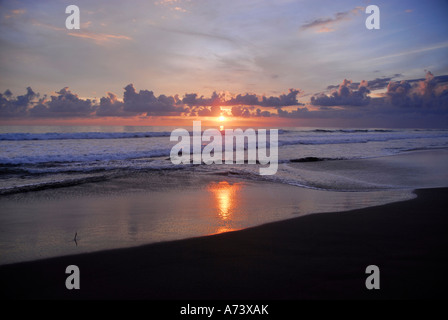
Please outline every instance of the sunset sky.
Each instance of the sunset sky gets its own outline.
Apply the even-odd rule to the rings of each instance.
[[[105,124],[171,125],[197,119],[214,119],[224,114],[228,123],[305,126],[448,127],[448,1],[389,1],[243,0],[75,1],[11,1],[0,1],[0,124],[94,123]],[[81,30],[65,29],[65,7],[74,3],[80,8]],[[380,30],[367,30],[365,7],[375,3],[380,9]]]

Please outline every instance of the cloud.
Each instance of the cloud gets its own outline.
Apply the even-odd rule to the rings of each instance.
[[[392,77],[356,82],[344,79],[337,88],[328,87],[334,91],[329,94],[321,93],[312,96],[308,105],[297,102],[297,96],[301,91],[291,88],[288,93],[277,96],[259,96],[249,93],[240,94],[228,99],[224,93],[213,92],[210,97],[200,96],[196,93],[187,93],[181,99],[178,95],[168,96],[163,94],[156,96],[153,91],[145,90],[137,91],[131,83],[125,87],[122,99],[110,92],[98,101],[81,98],[67,87],[60,90],[49,97],[40,95],[28,87],[25,93],[16,97],[9,89],[0,95],[0,115],[1,119],[64,118],[133,117],[138,116],[142,117],[155,116],[214,117],[224,114],[230,117],[275,117],[295,119],[324,119],[330,121],[359,121],[377,121],[376,126],[385,124],[402,123],[403,118],[413,125],[434,126],[435,122],[438,126],[448,126],[448,75],[436,76],[428,71],[424,79],[414,79],[398,81],[390,80],[394,77],[402,76],[397,74]],[[386,88],[385,92],[374,97],[369,96],[371,88]],[[277,111],[263,110],[264,107],[269,107]]]
[[[56,93],[56,96],[51,96],[49,101],[41,100],[38,104],[31,108],[29,108],[29,115],[33,117],[52,118],[86,117],[91,117],[95,111],[94,101],[87,99],[81,99],[70,91],[67,86]]]
[[[172,96],[161,95],[157,98],[152,91],[145,90],[141,90],[137,93],[133,85],[134,84],[130,84],[124,88],[125,90],[123,98],[124,106],[123,110],[126,112],[132,112],[130,113],[140,114],[144,113],[148,116],[153,115],[161,116],[166,115],[178,115],[185,110],[181,107],[176,107],[176,98]]]
[[[221,108],[218,106],[213,106],[209,107],[201,107],[197,110],[197,114],[198,116],[211,117],[216,117],[221,115]]]
[[[154,2],[155,5],[164,5],[162,6],[171,5],[177,5],[177,4],[182,2],[182,0],[162,0]]]
[[[390,82],[383,99],[379,99],[376,101],[378,105],[390,105],[401,108],[412,109],[423,109],[427,111],[448,111],[448,80],[446,77],[442,77],[443,81],[438,80],[430,71],[427,71],[425,79],[418,81],[410,81]]]
[[[192,107],[193,106],[218,106],[223,105],[225,104],[224,95],[213,92],[212,96],[209,98],[204,98],[204,96],[202,96],[198,98],[198,94],[197,93],[193,93],[185,94],[184,98],[182,99],[182,103]]]
[[[15,15],[20,15],[25,13],[27,11],[24,9],[15,9],[10,12]]]
[[[35,93],[29,86],[25,95],[14,97],[10,90],[6,90],[3,94],[0,94],[0,116],[3,118],[19,118],[23,117],[38,118],[68,118],[70,117],[77,118],[110,117],[149,116],[165,116],[180,115],[187,110],[182,106],[175,105],[178,101],[177,97],[162,95],[156,97],[152,91],[144,90],[140,90],[138,94],[131,83],[123,89],[125,89],[122,102],[114,93],[108,92],[106,97],[102,97],[99,102],[89,99],[81,99],[78,95],[73,93],[66,87],[57,92],[48,99],[46,96],[38,100],[39,94]]]
[[[324,26],[320,28],[315,32],[320,33],[326,33],[335,31],[335,29],[333,28],[328,27]]]
[[[239,94],[235,97],[226,102],[227,105],[235,106],[236,105],[258,105],[261,103],[258,98],[257,95],[253,94],[246,93],[245,95]]]
[[[103,45],[109,43],[116,42],[122,40],[130,41],[134,38],[127,36],[118,34],[102,33],[89,30],[85,30],[92,24],[92,21],[86,21],[81,24],[81,29],[76,31],[67,32],[67,29],[62,27],[58,27],[51,24],[32,19],[31,22],[33,26],[39,27],[55,31],[63,32],[70,36],[88,40],[88,41],[92,41],[99,45]]]
[[[403,58],[404,56],[421,53],[446,48],[448,48],[448,41],[444,41],[433,45],[431,46],[419,47],[414,49],[400,52],[386,55],[382,56],[378,56],[370,59],[371,62],[375,62],[377,60],[384,60],[392,58]]]
[[[259,109],[257,109],[256,112],[256,116],[261,117],[270,117],[271,115],[272,114],[268,111],[262,111]]]
[[[260,101],[257,96],[258,95],[246,93],[245,95],[238,94],[236,97],[232,98],[225,102],[225,105],[231,106],[238,105],[246,105],[268,107],[279,107],[277,108],[288,106],[302,105],[303,104],[297,101],[297,96],[301,91],[297,89],[289,89],[289,94],[283,94],[277,97],[273,96],[268,97],[262,96]]]
[[[67,30],[66,28],[60,27],[55,26],[51,24],[39,21],[35,19],[31,19],[31,24],[36,27],[40,27],[51,30],[56,31],[61,31],[66,32]]]
[[[249,108],[240,106],[233,106],[231,110],[231,114],[236,117],[242,117],[246,118],[251,117],[251,113]]]
[[[368,88],[371,90],[377,90],[386,88],[388,84],[394,78],[399,76],[401,75],[397,74],[393,77],[377,78],[373,80],[368,81]]]
[[[75,37],[91,40],[98,44],[104,44],[112,41],[123,40],[132,40],[132,38],[127,36],[121,35],[109,34],[92,32],[90,31],[85,31],[81,32],[69,32],[68,35]]]
[[[256,109],[252,106],[247,107],[239,106],[234,106],[233,108],[232,106],[231,114],[236,117],[241,117],[245,118],[254,117],[271,117],[272,113],[269,111],[265,110],[263,111],[259,108]]]
[[[153,3],[157,6],[161,6],[169,8],[171,10],[185,13],[187,10],[179,6],[181,4],[185,2],[186,1],[178,0],[160,0],[162,1],[157,1]]]
[[[297,101],[297,96],[301,91],[297,89],[289,89],[289,93],[278,96],[261,96],[260,98],[255,94],[246,93],[236,95],[236,96],[226,100],[225,95],[214,92],[210,98],[206,98],[203,96],[199,97],[197,93],[186,93],[180,102],[191,107],[206,106],[249,106],[272,107],[281,107],[299,105],[303,104]]]
[[[106,116],[104,117],[117,116],[128,116],[135,115],[135,113],[127,113],[124,109],[124,103],[118,100],[118,98],[114,93],[108,92],[106,97],[102,97],[100,100],[100,104],[96,112],[96,115],[101,117]]]
[[[301,26],[301,30],[306,30],[311,29],[318,33],[332,32],[335,31],[335,25],[339,24],[340,22],[350,20],[353,15],[357,15],[357,14],[365,9],[362,7],[356,7],[353,9],[348,11],[336,13],[333,18],[319,18],[312,21]]]
[[[400,74],[394,74],[393,76],[389,77],[377,78],[373,80],[369,80],[367,81],[368,85],[366,86],[371,90],[377,90],[386,88],[390,81],[395,78],[403,76]],[[351,82],[350,84],[350,88],[353,89],[358,89],[361,83],[359,82]],[[338,89],[340,85],[340,84],[336,85],[331,85],[327,86],[327,90]],[[407,80],[410,81],[414,81],[412,80]],[[417,80],[421,80],[423,79],[419,79]]]
[[[361,80],[357,90],[350,89],[354,84],[348,80],[344,80],[340,85],[338,90],[329,95],[320,94],[311,98],[311,105],[319,107],[313,111],[306,107],[293,110],[277,109],[278,117],[301,119],[339,119],[345,121],[350,119],[367,123],[376,123],[376,126],[394,125],[407,123],[413,126],[448,126],[448,76],[442,76],[436,77],[428,70],[425,79],[415,80],[390,81],[383,96],[378,98],[371,98],[366,95],[370,82]],[[349,106],[364,106],[361,108],[353,108]]]
[[[29,104],[35,99],[39,97],[39,94],[35,93],[30,86],[25,89],[27,90],[26,94],[14,98],[12,93],[10,90],[6,90],[3,94],[0,94],[0,116],[5,118],[18,117],[25,115]]]
[[[311,104],[318,106],[361,106],[369,104],[371,98],[367,95],[371,92],[370,91],[367,86],[369,85],[366,81],[362,81],[359,85],[357,90],[352,90],[352,81],[345,79],[339,86],[338,90],[333,92],[329,95],[324,94],[322,93],[311,97]]]
[[[285,111],[281,109],[278,109],[277,112],[279,117],[288,118],[307,118],[311,117],[316,116],[318,115],[314,113],[314,114],[311,113],[308,108],[304,107],[305,108],[298,108],[295,110],[289,111]]]
[[[12,9],[14,10],[10,10],[9,13],[5,14],[4,17],[5,19],[9,19],[17,16],[22,15],[26,13],[26,9]]]
[[[296,98],[300,91],[295,89],[289,89],[289,93],[287,94],[283,94],[278,97],[267,97],[263,96],[261,106],[281,107],[286,106],[300,105],[302,104],[297,101],[297,98]]]

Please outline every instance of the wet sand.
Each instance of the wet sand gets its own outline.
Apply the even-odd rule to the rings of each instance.
[[[137,246],[153,243],[184,239],[238,230],[318,212],[339,212],[414,198],[411,190],[391,190],[364,192],[335,192],[301,188],[280,183],[239,179],[234,176],[172,171],[168,172],[136,172],[100,182],[91,182],[73,186],[0,196],[0,265],[82,253]],[[72,240],[77,232],[77,244]]]
[[[203,237],[148,245],[126,249],[120,249],[0,266],[0,287],[2,297],[9,299],[261,299],[366,299],[447,298],[448,279],[445,274],[448,266],[448,216],[445,211],[448,206],[448,188],[416,190],[418,197],[411,200],[345,212],[316,214],[273,223],[238,231]],[[81,289],[68,291],[65,287],[65,268],[69,265],[78,265],[81,273]],[[381,290],[367,290],[365,286],[365,268],[372,264],[380,267]]]

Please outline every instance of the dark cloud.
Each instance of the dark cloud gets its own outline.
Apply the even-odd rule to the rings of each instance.
[[[266,110],[263,111],[259,108],[256,109],[252,106],[245,107],[241,106],[233,106],[232,109],[231,114],[236,117],[242,117],[246,118],[251,117],[270,117],[272,113]]]
[[[28,111],[28,115],[32,117],[47,118],[58,118],[81,117],[90,117],[95,113],[96,109],[95,101],[88,99],[82,99],[70,91],[68,87],[66,87],[55,93],[58,95],[52,95],[48,101],[46,98],[40,100],[32,107],[33,103],[29,103]]]
[[[240,106],[233,106],[231,110],[232,115],[236,117],[244,117],[246,118],[251,116],[251,113],[249,108]]]
[[[106,97],[102,97],[100,100],[100,104],[96,112],[97,117],[98,116],[118,116],[135,115],[135,113],[128,113],[124,111],[124,103],[118,100],[118,98],[115,94],[108,92]]]
[[[311,97],[311,104],[318,106],[361,106],[369,104],[371,98],[367,95],[371,92],[367,87],[367,82],[363,81],[357,86],[359,90],[352,90],[352,81],[345,79],[339,86],[338,90],[333,92],[329,95],[324,94],[322,93],[315,96]]]
[[[225,101],[225,105],[232,106],[239,105],[269,107],[274,107],[279,108],[287,106],[304,105],[297,101],[297,96],[300,92],[300,90],[294,89],[289,89],[289,94],[283,94],[277,97],[273,96],[268,97],[264,96],[261,97],[261,100],[258,99],[257,95],[253,94],[248,94],[242,95],[240,94],[235,97]]]
[[[390,82],[387,87],[387,90],[382,99],[378,99],[374,102],[378,105],[390,105],[401,108],[422,110],[429,111],[448,111],[448,85],[447,81],[448,77],[435,77],[432,73],[428,71],[425,78],[419,81],[410,81]]]
[[[433,77],[432,81],[436,84],[447,84],[448,82],[448,75],[443,75],[439,76],[433,76]],[[424,81],[427,79],[425,78],[420,78],[416,79],[412,79],[406,80],[407,82],[412,83]],[[427,73],[432,73],[429,71],[427,71]]]
[[[197,111],[198,116],[208,116],[212,117],[212,116],[216,117],[221,115],[221,108],[218,106],[213,106],[211,107],[200,107]]]
[[[262,111],[259,109],[257,109],[256,112],[256,116],[261,117],[270,117],[271,115],[272,114],[268,111]]]
[[[281,107],[286,106],[303,105],[297,101],[297,96],[300,92],[299,90],[293,89],[289,89],[289,93],[287,94],[283,94],[278,97],[267,97],[263,96],[261,106],[272,107]]]
[[[260,100],[256,94],[251,94],[247,93],[238,95],[227,100],[225,99],[225,95],[214,92],[210,98],[206,98],[195,93],[186,93],[181,101],[181,103],[191,107],[208,106],[249,106],[272,107],[281,107],[299,105],[304,105],[297,101],[297,96],[300,92],[300,90],[290,88],[288,94],[283,94],[277,97],[275,96],[262,96]]]
[[[223,95],[215,92],[213,92],[212,96],[209,98],[205,98],[202,96],[198,98],[198,94],[195,93],[185,94],[184,98],[182,99],[182,103],[187,105],[191,107],[194,106],[215,106],[224,105],[225,103]]]
[[[401,74],[395,74],[395,75],[391,77],[375,78],[377,79],[367,81],[368,85],[366,86],[371,90],[377,90],[386,88],[389,83],[393,79],[401,76]],[[353,82],[351,83],[350,84],[350,88],[355,90],[359,88],[360,84],[360,82]],[[326,90],[329,90],[338,89],[340,85],[336,85],[329,85]]]
[[[426,78],[418,81],[390,81],[387,86],[387,90],[381,97],[366,99],[359,96],[368,86],[367,81],[361,81],[358,91],[352,90],[350,81],[344,80],[338,91],[329,96],[323,95],[311,98],[317,107],[314,111],[306,107],[293,110],[278,110],[278,116],[285,118],[305,119],[338,120],[338,123],[354,123],[373,126],[400,126],[405,127],[414,126],[437,127],[448,126],[448,84],[446,76],[435,77],[431,72],[427,72]],[[362,108],[344,107],[346,106],[363,105]],[[340,108],[334,108],[337,104]]]
[[[193,93],[189,94],[185,94],[184,98],[182,99],[182,103],[183,103],[189,106],[193,106],[202,105],[202,101],[203,97],[200,98],[200,103],[198,98],[198,96],[196,93]]]
[[[215,92],[209,97],[200,96],[196,93],[187,93],[180,99],[178,95],[170,96],[163,95],[157,96],[152,91],[146,90],[137,91],[132,84],[128,84],[124,89],[122,102],[114,93],[108,92],[105,97],[100,98],[99,102],[89,99],[83,99],[66,87],[57,92],[48,101],[45,97],[38,100],[39,94],[35,93],[31,88],[27,88],[27,94],[16,97],[8,90],[0,95],[0,115],[4,118],[34,117],[45,118],[92,117],[168,116],[219,116],[222,112],[220,106],[232,106],[231,115],[240,117],[267,117],[272,114],[268,111],[256,111],[254,106],[265,107],[273,107],[278,108],[296,105],[304,105],[296,100],[300,91],[296,89],[290,89],[288,93],[277,96],[263,96],[259,99],[257,95],[248,93],[240,94],[233,98],[226,100],[225,94]]]
[[[232,98],[225,103],[228,105],[259,105],[260,103],[259,99],[258,99],[257,95],[253,94],[246,93],[245,95],[238,94],[236,97]]]
[[[27,88],[27,94],[14,98],[11,92],[8,89],[4,94],[0,94],[0,115],[5,118],[35,117],[40,118],[54,118],[81,117],[86,118],[100,116],[113,116],[124,117],[140,115],[146,116],[159,115],[179,115],[186,110],[181,106],[176,106],[177,99],[174,97],[162,95],[156,97],[152,91],[141,90],[138,94],[132,84],[126,86],[123,98],[123,102],[118,100],[118,97],[112,93],[108,93],[106,97],[101,98],[99,104],[94,100],[79,98],[77,94],[71,92],[67,86],[51,96],[48,101],[45,97],[39,100],[35,100],[39,97],[31,88]]]
[[[178,115],[185,110],[180,107],[176,107],[176,99],[171,96],[160,95],[159,97],[156,97],[152,91],[145,90],[141,90],[137,93],[133,85],[134,84],[130,84],[124,88],[125,90],[123,99],[124,105],[124,111],[127,112],[138,114],[144,113],[149,116],[154,115],[160,116],[167,115]]]
[[[93,101],[89,99],[80,99],[77,94],[73,94],[67,86],[58,92],[56,92],[57,96],[51,96],[50,101],[46,102],[47,110],[41,109],[42,113],[41,116],[60,117],[89,117],[94,113],[96,108]]]
[[[39,94],[35,93],[29,86],[25,89],[27,90],[26,94],[14,98],[12,93],[10,90],[6,90],[3,94],[0,94],[0,116],[6,118],[15,117],[19,117],[25,115],[28,107],[33,100],[39,97]]]
[[[373,80],[368,80],[367,83],[368,83],[367,87],[372,91],[386,88],[393,79],[402,77],[402,74],[394,74],[393,76],[387,77],[377,78]],[[441,84],[448,83],[448,75],[442,75],[440,76],[434,76],[433,81],[437,84]],[[410,84],[425,81],[425,78],[420,78],[416,79],[411,79],[405,81]],[[350,84],[350,88],[355,90],[359,88],[360,82],[353,82]],[[331,85],[327,86],[327,90],[331,90],[338,89],[340,85]]]
[[[308,117],[310,114],[309,109],[305,107],[303,108],[298,108],[295,110],[289,111],[285,111],[281,109],[279,109],[277,110],[278,114],[278,116],[286,118],[308,118]]]
[[[371,90],[375,90],[384,89],[394,77],[386,77],[384,78],[377,78],[373,80],[368,81],[368,88]]]
[[[387,91],[385,95],[385,101],[395,106],[401,106],[410,105],[411,99],[409,93],[412,87],[409,82],[402,80],[404,81],[398,82],[390,82],[387,87]]]
[[[110,92],[98,101],[81,98],[66,87],[57,92],[48,99],[45,95],[41,97],[29,87],[23,95],[15,96],[7,89],[0,97],[0,115],[1,119],[24,118],[70,118],[121,117],[138,116],[144,118],[152,116],[202,116],[215,117],[221,114],[236,117],[275,117],[311,120],[319,119],[327,123],[331,121],[365,121],[376,120],[379,125],[395,122],[415,125],[420,123],[424,126],[436,125],[441,126],[448,126],[448,75],[436,76],[428,71],[425,78],[397,81],[390,80],[401,75],[380,78],[356,83],[346,79],[329,94],[320,93],[311,97],[310,104],[306,107],[296,100],[300,90],[290,89],[288,93],[277,96],[259,96],[249,93],[239,94],[227,100],[225,94],[214,92],[209,98],[193,93],[186,94],[180,99],[178,95],[170,96],[163,95],[156,96],[152,91],[144,90],[137,92],[132,83],[125,87],[122,99]],[[386,92],[370,97],[370,89],[386,88]],[[231,107],[230,111],[221,110],[222,106]],[[275,109],[276,113],[263,108]]]

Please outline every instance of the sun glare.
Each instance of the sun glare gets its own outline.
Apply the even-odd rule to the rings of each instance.
[[[227,119],[223,116],[220,116],[219,119],[220,122],[222,122],[226,120]]]
[[[237,208],[238,202],[238,192],[241,188],[241,183],[235,183],[231,184],[226,181],[221,181],[218,183],[212,183],[207,186],[207,190],[214,195],[214,201],[216,209],[217,209],[219,218],[224,221],[227,220],[231,220],[234,212]]]

